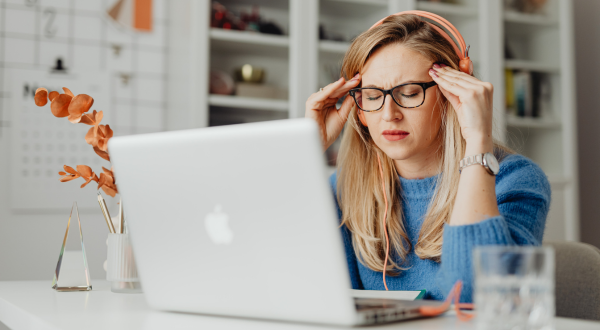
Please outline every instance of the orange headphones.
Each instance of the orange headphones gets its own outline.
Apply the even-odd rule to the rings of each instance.
[[[450,43],[460,59],[459,66],[461,71],[466,73],[472,76],[473,70],[473,64],[468,55],[469,47],[468,48],[462,36],[452,24],[441,16],[425,11],[411,10],[397,13],[390,16],[411,15],[415,15],[426,19],[424,21],[434,28],[438,32]],[[363,126],[368,126],[363,111],[357,108],[359,119]],[[369,28],[369,30],[377,26],[381,25],[384,20],[385,20],[388,16],[379,21]],[[446,29],[451,35],[447,34]]]
[[[426,19],[425,22],[429,24],[445,38],[446,38],[453,47],[460,60],[459,65],[461,71],[466,73],[472,76],[473,70],[473,64],[468,55],[469,46],[467,47],[462,36],[452,24],[441,16],[425,11],[412,10],[400,12],[390,16],[407,15],[405,14],[415,15]],[[389,256],[389,239],[386,225],[388,204],[384,181],[383,173],[379,154],[377,154],[378,162],[382,185],[382,189],[385,203],[384,220],[383,224],[386,241],[386,253],[383,270],[383,282],[386,290],[388,290],[386,279],[386,269]],[[363,126],[368,126],[363,112],[357,108],[359,119]],[[380,25],[389,15],[373,25],[370,29]],[[443,30],[450,31],[451,36]],[[458,296],[460,296],[460,286],[458,289]],[[433,23],[439,24],[439,26]]]

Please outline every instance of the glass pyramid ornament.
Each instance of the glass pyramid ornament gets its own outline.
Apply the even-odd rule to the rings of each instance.
[[[82,233],[81,224],[78,211],[77,203],[74,202],[69,218],[54,276],[52,288],[58,291],[88,291],[92,290],[89,273]],[[69,234],[71,219],[76,214],[79,228],[79,241],[81,245],[81,250],[66,250]]]

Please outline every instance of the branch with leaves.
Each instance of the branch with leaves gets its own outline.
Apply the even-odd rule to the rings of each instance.
[[[94,99],[90,96],[86,94],[82,94],[74,95],[68,88],[62,87],[65,93],[61,94],[56,91],[48,92],[47,88],[37,88],[35,95],[35,104],[41,107],[46,105],[50,101],[50,108],[53,115],[59,118],[67,117],[70,122],[74,124],[79,123],[92,126],[85,136],[85,141],[92,146],[95,153],[104,159],[110,161],[109,154],[107,148],[109,139],[113,137],[113,132],[109,125],[99,125],[103,117],[103,112],[94,110],[92,113],[88,113],[94,103]],[[101,189],[107,194],[113,197],[118,193],[113,172],[103,167],[103,172],[98,176],[94,173],[90,167],[86,165],[77,165],[75,170],[71,166],[64,165],[64,171],[59,172],[61,182],[67,182],[80,177],[87,181],[81,185],[81,189],[93,180],[98,184],[97,189]]]

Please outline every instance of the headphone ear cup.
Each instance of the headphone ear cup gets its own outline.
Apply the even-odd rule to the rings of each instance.
[[[460,71],[468,74],[471,75],[473,74],[473,64],[469,57],[467,56],[460,60],[459,65]]]
[[[367,127],[368,126],[367,123],[364,113],[364,111],[360,110],[357,106],[358,115],[359,119],[363,126]]]

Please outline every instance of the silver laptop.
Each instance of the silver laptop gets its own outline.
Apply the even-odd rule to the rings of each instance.
[[[142,285],[149,305],[159,310],[344,325],[370,324],[419,317],[419,306],[437,304],[437,302],[353,298],[342,240],[317,126],[312,120],[306,119],[285,120],[118,137],[109,140],[109,149],[117,183],[122,197]]]

